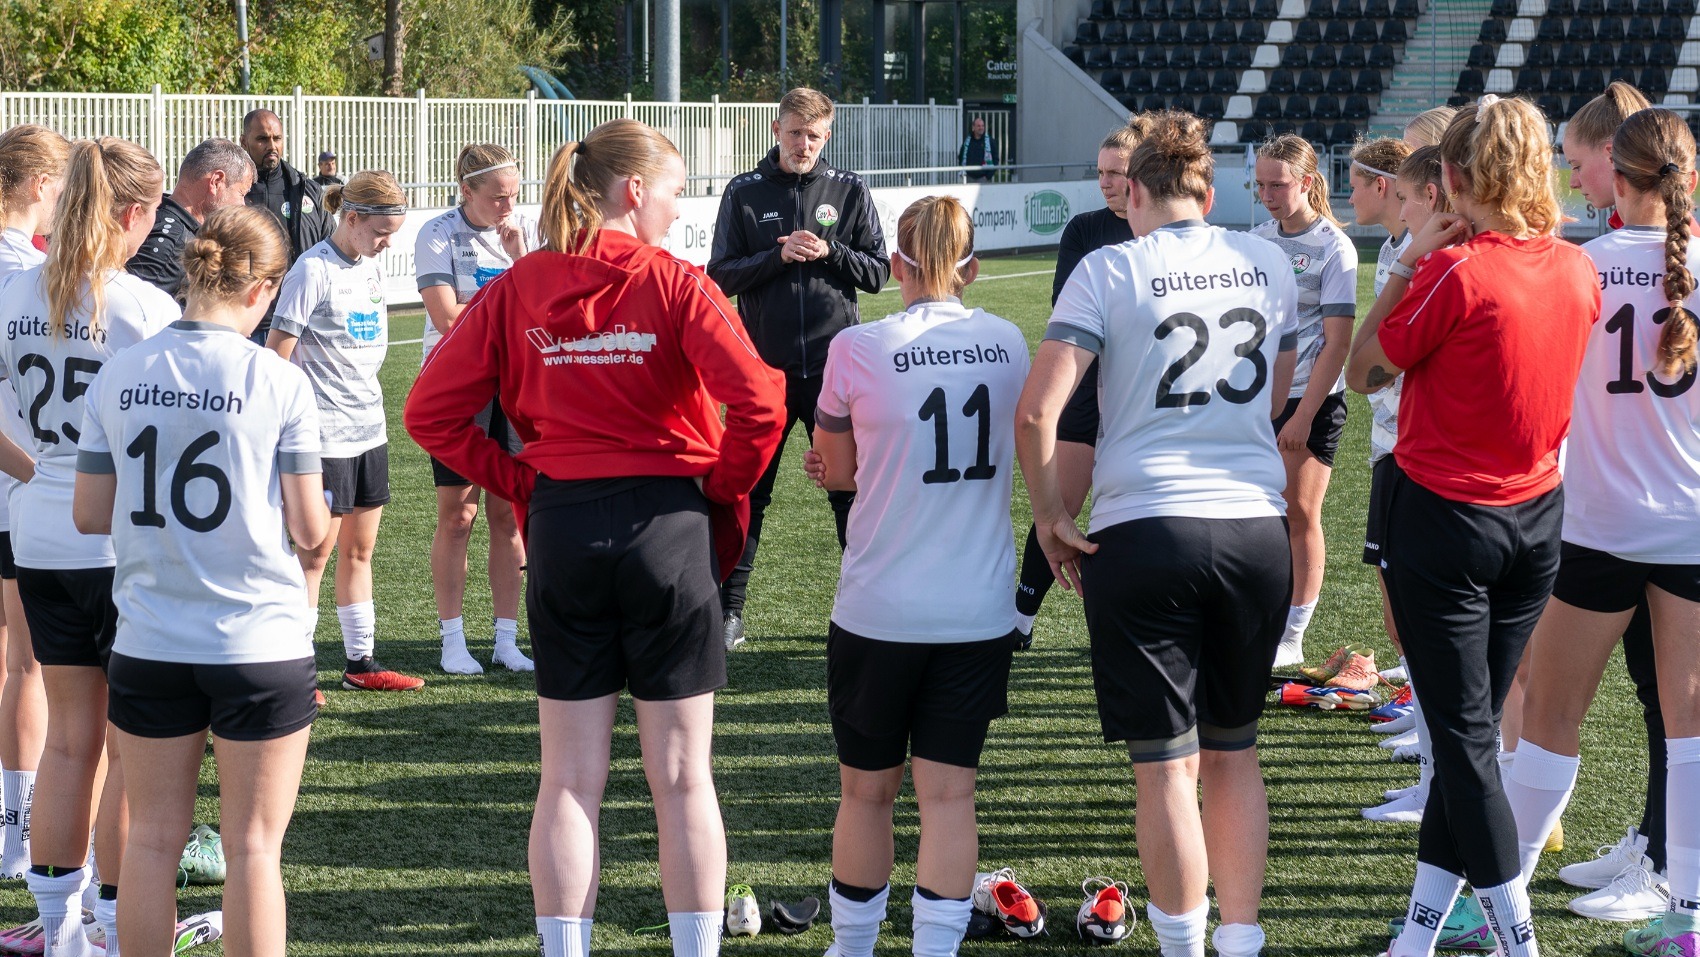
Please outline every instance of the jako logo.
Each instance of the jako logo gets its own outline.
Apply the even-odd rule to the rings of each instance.
[[[1041,235],[1049,235],[1060,231],[1066,224],[1070,215],[1069,203],[1062,194],[1053,190],[1042,190],[1028,195],[1025,199],[1025,215],[1028,227],[1034,232]]]
[[[576,339],[557,338],[544,329],[535,327],[527,330],[526,337],[541,354],[548,355],[565,352],[587,353],[608,352],[649,352],[657,342],[656,334],[627,332],[625,325],[616,325],[611,332],[595,333]]]

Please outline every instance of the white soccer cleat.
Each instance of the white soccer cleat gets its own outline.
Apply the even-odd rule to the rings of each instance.
[[[1559,878],[1566,883],[1579,888],[1594,890],[1605,888],[1629,866],[1643,863],[1649,840],[1633,826],[1628,828],[1625,835],[1616,845],[1598,847],[1596,859],[1563,866],[1558,872]]]
[[[728,888],[726,902],[725,928],[728,936],[755,936],[759,934],[761,926],[760,912],[752,888],[745,884],[737,884]]]
[[[973,909],[989,917],[998,917],[998,910],[991,890],[999,881],[1014,880],[1013,868],[1005,867],[992,872],[977,872],[970,899]]]
[[[1421,764],[1422,758],[1419,747],[1416,743],[1406,745],[1392,749],[1391,760],[1396,763],[1404,763]]]
[[[1667,911],[1672,906],[1668,882],[1664,877],[1652,872],[1644,859],[1626,866],[1606,887],[1575,898],[1567,906],[1573,912],[1582,916],[1600,920],[1624,922],[1638,922],[1650,919]]]
[[[1388,721],[1370,725],[1370,729],[1375,733],[1383,735],[1402,735],[1414,733],[1416,728],[1416,720],[1415,711],[1406,714]]]
[[[1428,800],[1427,789],[1419,785],[1377,807],[1363,809],[1362,816],[1367,820],[1381,822],[1404,823],[1420,823]]]
[[[1076,927],[1080,939],[1087,944],[1112,944],[1125,938],[1128,934],[1133,913],[1127,904],[1127,884],[1105,877],[1088,878],[1082,885],[1084,899],[1077,913]]]

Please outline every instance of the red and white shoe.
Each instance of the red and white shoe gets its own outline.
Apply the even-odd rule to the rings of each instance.
[[[1094,877],[1082,882],[1084,899],[1077,913],[1077,933],[1083,942],[1094,945],[1108,945],[1124,939],[1129,933],[1132,913],[1127,904],[1127,884],[1104,877]]]

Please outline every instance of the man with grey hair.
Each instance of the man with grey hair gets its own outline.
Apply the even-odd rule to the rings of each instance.
[[[202,222],[219,209],[242,205],[255,177],[255,168],[246,151],[237,143],[228,139],[214,138],[201,142],[186,155],[180,167],[175,185],[157,209],[155,223],[142,246],[126,266],[128,272],[153,284],[174,297],[183,299],[184,270],[181,257],[184,247],[197,234]]]

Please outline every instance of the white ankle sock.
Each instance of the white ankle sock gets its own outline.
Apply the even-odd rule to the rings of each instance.
[[[1313,600],[1307,604],[1290,606],[1286,628],[1282,641],[1302,641],[1309,624],[1318,605],[1318,600]]]
[[[912,951],[915,957],[956,957],[972,912],[971,902],[966,899],[935,899],[923,896],[918,888],[912,892]]]
[[[50,876],[30,872],[26,874],[26,883],[36,902],[43,926],[45,952],[56,957],[93,957],[93,950],[82,930],[80,900],[87,873],[84,868],[77,869]]]
[[[1266,938],[1262,928],[1256,924],[1220,924],[1212,936],[1212,945],[1219,957],[1260,957]]]
[[[1694,796],[1700,793],[1700,738],[1667,738],[1667,763],[1668,771],[1667,794],[1667,874],[1670,884],[1672,914],[1684,917],[1691,922],[1700,918],[1700,804]]]
[[[0,786],[3,790],[5,818],[3,839],[0,839],[0,877],[12,878],[21,877],[30,865],[30,816],[36,772],[7,770],[0,774]]]
[[[375,646],[375,605],[371,600],[337,607],[337,611],[345,648],[345,655],[350,661],[373,655]]]
[[[442,644],[440,666],[446,673],[475,675],[483,673],[483,669],[467,649],[462,616],[451,619],[439,619]]]
[[[722,912],[717,910],[704,912],[669,912],[668,920],[674,957],[716,957],[720,952]]]
[[[885,920],[890,888],[887,884],[869,901],[854,901],[839,893],[834,882],[829,888],[830,916],[834,939],[833,947],[838,957],[871,957],[880,925]]]
[[[121,957],[120,943],[118,935],[117,900],[113,899],[98,899],[93,909],[95,918],[106,934],[106,957]]]
[[[1159,943],[1161,957],[1204,957],[1205,932],[1208,918],[1209,905],[1208,900],[1189,912],[1178,915],[1168,915],[1151,902],[1147,906],[1147,914]]]
[[[517,642],[518,624],[517,620],[498,617],[494,619],[494,634],[496,643],[500,644],[504,642],[513,643]]]
[[[1015,618],[1016,628],[1025,636],[1031,636],[1036,619],[1036,615],[1027,615],[1017,612]]]
[[[1579,757],[1555,754],[1527,741],[1522,741],[1505,784],[1505,789],[1517,826],[1520,869],[1525,885],[1530,881],[1548,836],[1560,819],[1573,791],[1579,768]]]
[[[549,917],[535,917],[542,957],[589,957],[591,934],[593,920],[588,918]]]
[[[1411,898],[1407,912],[1405,927],[1389,951],[1394,957],[1432,957],[1444,921],[1464,883],[1463,877],[1419,861],[1417,865]]]
[[[1519,874],[1506,883],[1493,887],[1475,889],[1475,894],[1500,945],[1500,954],[1504,957],[1538,957],[1539,951],[1535,938],[1530,902],[1524,880]]]

